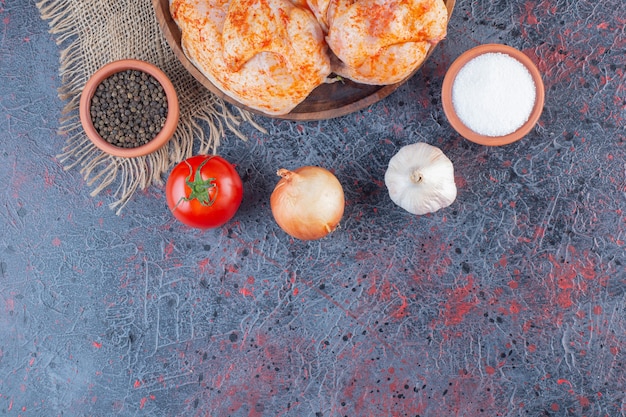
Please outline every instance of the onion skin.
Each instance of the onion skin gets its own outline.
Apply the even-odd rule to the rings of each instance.
[[[329,171],[323,168],[314,166],[306,166],[290,171],[282,168],[277,171],[277,175],[282,177],[277,184],[270,198],[270,205],[275,221],[283,231],[295,238],[302,240],[315,240],[323,238],[336,229],[344,213],[345,201],[343,189],[337,178]]]

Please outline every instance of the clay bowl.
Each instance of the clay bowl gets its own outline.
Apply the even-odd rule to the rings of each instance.
[[[536,124],[543,110],[545,96],[544,87],[540,72],[528,56],[516,49],[502,44],[485,44],[468,50],[456,59],[447,71],[442,87],[442,106],[451,126],[463,137],[477,144],[489,146],[499,146],[509,144],[519,140],[526,136]],[[528,119],[522,126],[512,133],[502,136],[487,136],[479,134],[473,131],[464,124],[456,113],[452,100],[452,90],[455,79],[460,70],[471,60],[485,53],[502,53],[507,54],[521,63],[527,68],[535,85],[535,102]]]
[[[164,72],[154,65],[144,61],[129,59],[125,59],[106,64],[93,74],[86,84],[81,95],[79,109],[80,120],[86,134],[96,147],[109,154],[116,156],[129,158],[143,156],[156,151],[166,144],[171,138],[177,128],[179,117],[179,107],[178,98],[173,85]],[[151,75],[160,83],[164,90],[167,98],[168,109],[165,124],[155,137],[145,144],[132,148],[124,148],[113,145],[100,136],[93,124],[90,114],[91,101],[99,84],[113,74],[128,70],[138,70]]]
[[[240,108],[266,117],[289,120],[306,121],[330,119],[347,115],[366,108],[390,95],[406,82],[416,72],[420,70],[419,66],[407,79],[391,85],[368,85],[346,80],[339,82],[323,84],[313,90],[307,98],[289,113],[285,115],[269,115],[248,107],[227,95],[217,87],[188,59],[183,50],[181,43],[182,34],[172,17],[169,10],[170,0],[151,0],[160,26],[166,40],[173,51],[186,70],[199,82],[218,97]],[[456,0],[444,0],[449,16],[452,15]],[[423,64],[436,48],[431,48]]]

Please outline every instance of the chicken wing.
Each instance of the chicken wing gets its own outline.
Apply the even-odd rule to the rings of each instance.
[[[181,29],[181,44],[184,52],[191,62],[219,89],[242,104],[270,115],[281,115],[289,112],[309,95],[312,90],[323,82],[330,73],[331,69],[323,32],[311,10],[297,6],[289,0],[172,0],[170,7],[171,15]]]
[[[329,46],[339,60],[333,67],[334,73],[364,84],[391,84],[401,81],[410,75],[424,60],[430,48],[444,38],[446,34],[448,15],[446,7],[442,0],[332,0],[328,9],[329,32],[326,39]]]

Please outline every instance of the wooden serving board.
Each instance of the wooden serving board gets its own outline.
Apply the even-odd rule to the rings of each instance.
[[[301,103],[288,114],[279,116],[269,115],[246,106],[227,95],[208,80],[202,73],[185,55],[181,46],[181,33],[169,11],[169,0],[152,0],[159,24],[168,43],[185,68],[204,86],[219,97],[238,107],[263,116],[281,119],[296,120],[320,120],[343,116],[365,108],[385,98],[403,84],[406,80],[390,85],[369,85],[357,83],[350,80],[320,85]],[[456,0],[444,0],[450,17],[453,11]],[[426,59],[431,55],[435,48],[431,48]]]

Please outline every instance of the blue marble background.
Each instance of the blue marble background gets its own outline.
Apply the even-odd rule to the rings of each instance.
[[[235,164],[244,181],[244,201],[234,220],[222,228],[206,231],[192,230],[175,221],[166,207],[163,188],[155,186],[136,194],[119,217],[109,208],[110,192],[93,198],[77,170],[64,170],[56,157],[66,140],[57,134],[63,103],[57,98],[59,50],[32,0],[0,0],[0,184],[0,346],[0,414],[11,416],[357,416],[626,416],[626,154],[625,29],[626,5],[622,0],[576,1],[515,0],[511,1],[457,1],[447,38],[418,73],[390,97],[362,111],[322,122],[296,122],[256,118],[268,133],[243,125],[248,141],[225,137],[218,152]],[[478,146],[456,135],[441,109],[440,87],[447,68],[464,50],[489,42],[507,43],[527,53],[542,71],[546,90],[545,108],[538,125],[524,140],[498,148]],[[333,170],[344,187],[347,203],[340,229],[321,241],[303,242],[290,239],[273,221],[268,203],[279,167],[292,168],[316,164]],[[419,141],[439,146],[454,163],[458,197],[450,207],[426,216],[413,216],[391,203],[382,179],[389,160],[401,146]]]

